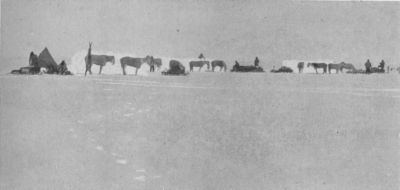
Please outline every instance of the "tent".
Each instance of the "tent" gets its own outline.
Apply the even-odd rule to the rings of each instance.
[[[297,66],[299,62],[304,62],[303,74],[304,73],[315,73],[315,72],[314,68],[310,67],[307,67],[307,63],[311,62],[320,63],[325,63],[329,64],[330,63],[335,63],[331,60],[283,60],[282,65],[283,66],[287,67],[292,69],[294,73],[299,73],[298,67]],[[321,70],[318,72],[322,72],[322,70]]]
[[[54,72],[56,71],[58,66],[56,62],[55,61],[47,48],[47,47],[39,54],[38,61],[38,66],[40,67],[44,67],[48,69],[48,72]]]

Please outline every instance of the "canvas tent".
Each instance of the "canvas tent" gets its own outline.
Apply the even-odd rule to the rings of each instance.
[[[55,61],[47,48],[47,47],[39,54],[38,61],[38,65],[39,67],[43,67],[48,69],[48,72],[55,72],[57,69],[57,63]]]
[[[315,71],[313,67],[307,67],[307,63],[311,62],[318,63],[325,63],[329,64],[330,63],[335,63],[331,60],[283,60],[282,65],[283,66],[291,68],[293,71],[293,73],[299,73],[298,67],[297,66],[299,62],[304,62],[303,74],[304,73],[315,73]],[[318,72],[322,72],[322,69],[318,71]]]

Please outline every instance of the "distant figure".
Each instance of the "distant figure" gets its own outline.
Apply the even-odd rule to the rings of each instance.
[[[304,62],[299,62],[297,66],[300,74],[301,72],[302,74],[304,66]]]
[[[259,61],[258,57],[256,57],[254,63],[255,67],[258,67],[259,65]]]
[[[161,67],[162,65],[162,59],[160,58],[153,58],[153,63],[157,68],[158,71]]]
[[[57,72],[58,70],[58,74],[63,75],[65,75],[67,72],[68,71],[65,61],[64,60],[58,65]]]
[[[383,59],[379,64],[378,68],[382,71],[380,72],[385,72],[384,67],[385,67],[385,63]]]
[[[369,59],[368,59],[366,63],[365,62],[366,73],[371,73],[371,69],[372,65]]]
[[[155,67],[156,66],[152,65],[150,67],[150,72],[155,72]]]
[[[92,74],[91,70],[92,62],[92,57],[91,52],[92,42],[89,42],[89,46],[86,62],[86,64],[85,77],[88,71],[91,75]]]
[[[240,66],[238,62],[235,60],[235,65],[233,66],[237,67]]]
[[[38,63],[38,56],[33,52],[31,52],[29,58],[29,66],[37,67],[39,66]]]
[[[150,62],[149,60],[150,64],[149,63],[150,66],[150,72],[155,72],[155,66],[154,57],[152,56],[150,56]]]

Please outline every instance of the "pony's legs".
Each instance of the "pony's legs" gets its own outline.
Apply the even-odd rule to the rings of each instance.
[[[136,68],[135,72],[135,76],[137,76],[138,68]]]
[[[199,73],[201,71],[202,67],[203,66],[199,67]]]
[[[88,71],[90,75],[92,74],[91,71],[91,65],[86,65],[85,75],[85,77]]]
[[[99,73],[100,74],[101,74],[103,66],[100,66]]]
[[[126,75],[125,67],[126,66],[121,64],[121,68],[122,68],[123,75]]]

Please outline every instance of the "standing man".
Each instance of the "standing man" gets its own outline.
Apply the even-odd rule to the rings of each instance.
[[[258,67],[259,65],[259,60],[257,56],[254,62],[255,67]]]
[[[151,62],[150,60],[150,72],[155,72],[155,67],[154,58],[152,55],[150,58]]]
[[[366,63],[365,64],[366,72],[367,74],[371,73],[371,68],[372,66],[369,59],[368,59]]]
[[[381,72],[385,72],[384,68],[385,64],[384,60],[382,60],[379,65],[378,68],[379,68]]]
[[[299,62],[297,68],[298,66],[299,73],[302,73],[303,71],[304,66],[304,62]]]
[[[92,61],[92,57],[91,52],[92,42],[89,42],[89,46],[86,62],[86,66],[85,77],[88,71],[89,71],[90,74],[92,74],[91,69]]]

